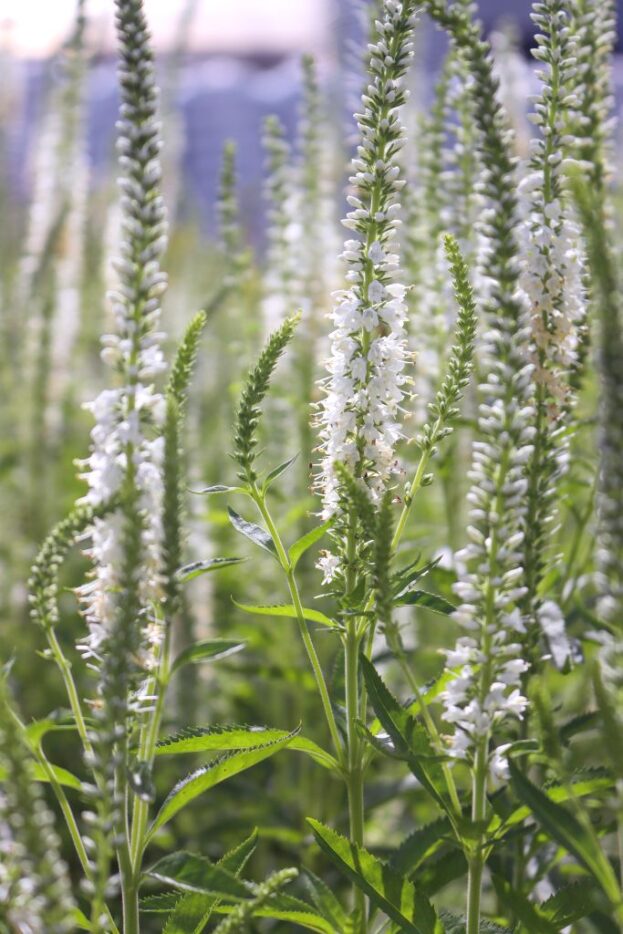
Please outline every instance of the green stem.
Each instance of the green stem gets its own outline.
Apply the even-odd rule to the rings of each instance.
[[[327,723],[339,763],[343,762],[343,744],[340,737],[321,665],[305,618],[301,600],[293,570],[277,529],[266,505],[265,498],[254,485],[251,489],[252,497],[265,522],[275,546],[280,564],[286,576],[291,597],[297,616],[298,627],[311,665]]]
[[[82,743],[84,751],[90,758],[93,754],[93,748],[88,736],[88,733],[76,687],[71,671],[71,664],[64,654],[56,635],[55,630],[51,627],[46,627],[45,631],[47,640],[62,677],[78,733]]]
[[[167,624],[158,673],[150,681],[148,692],[157,694],[157,699],[153,714],[145,718],[140,735],[138,756],[140,763],[147,763],[150,768],[153,764],[156,744],[159,736],[170,673],[171,624]],[[138,796],[135,799],[132,820],[130,851],[133,873],[136,878],[140,877],[141,862],[145,847],[145,837],[149,812],[149,803]]]
[[[484,866],[484,854],[480,835],[468,860],[468,885],[466,934],[479,934],[480,928],[480,913],[482,882],[482,878]],[[484,821],[486,814],[486,788],[488,764],[487,759],[487,748],[488,736],[480,739],[476,755],[473,779],[472,798],[472,819],[474,823]]]
[[[361,637],[357,632],[357,624],[355,619],[351,618],[348,623],[348,628],[345,643],[345,683],[348,750],[348,765],[346,776],[349,812],[349,825],[351,842],[361,847],[364,841],[364,800],[363,759],[360,739],[357,730],[357,722],[360,716],[359,679],[359,650]],[[363,892],[355,886],[355,906],[360,917],[359,931],[363,934],[367,931],[366,900]]]

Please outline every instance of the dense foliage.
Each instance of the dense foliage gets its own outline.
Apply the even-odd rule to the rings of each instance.
[[[84,117],[88,55],[84,1],[79,0],[72,34],[62,51],[37,142],[31,205],[0,230],[0,605],[4,634],[0,683],[0,931],[24,934],[311,930],[323,934],[606,933],[623,930],[623,289],[620,279],[620,200],[613,160],[611,69],[616,26],[611,0],[534,1],[535,65],[523,63],[508,37],[486,37],[470,0],[371,0],[360,8],[367,40],[346,65],[339,84],[357,87],[357,112],[346,128],[328,103],[312,57],[303,58],[300,126],[291,144],[277,117],[266,121],[266,249],[252,251],[240,219],[235,145],[225,146],[217,205],[218,239],[208,243],[177,211],[183,188],[174,84],[196,2],[187,2],[161,97],[143,0],[115,0],[120,97],[116,155],[118,188],[103,195],[89,184]],[[428,108],[420,91],[419,37],[434,24],[446,33],[448,49]],[[15,212],[3,174],[0,202]]]

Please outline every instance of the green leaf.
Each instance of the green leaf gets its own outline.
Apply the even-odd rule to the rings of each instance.
[[[206,640],[190,645],[178,655],[172,665],[171,672],[172,674],[187,664],[196,664],[209,661],[217,661],[237,653],[245,648],[246,643],[227,640]]]
[[[203,931],[220,899],[217,896],[193,892],[180,897],[176,895],[176,902],[174,908],[167,921],[163,934],[199,934]],[[256,847],[257,841],[257,830],[237,847],[225,854],[217,863],[217,867],[231,873],[235,876],[239,876]]]
[[[72,714],[69,710],[59,710],[55,711],[46,718],[38,720],[34,720],[25,726],[25,734],[27,739],[35,748],[40,749],[44,738],[49,732],[71,731],[76,729]]]
[[[560,928],[550,920],[522,893],[514,889],[512,885],[500,876],[492,872],[491,877],[495,891],[500,901],[508,910],[511,915],[517,918],[526,929],[532,934],[558,934]]]
[[[318,877],[310,870],[306,868],[305,873],[304,880],[310,892],[312,900],[316,907],[327,920],[334,925],[335,930],[340,931],[346,928],[348,918],[343,908],[331,889]]]
[[[403,841],[399,848],[393,853],[390,862],[390,867],[403,876],[407,876],[414,872],[422,862],[437,851],[446,842],[446,838],[451,834],[451,825],[447,818],[442,817],[415,831]]]
[[[445,794],[445,781],[441,766],[435,760],[435,752],[425,729],[398,702],[391,694],[378,674],[372,663],[365,655],[360,655],[360,663],[371,704],[381,724],[392,740],[397,753],[404,758],[412,772],[444,809],[448,809]]]
[[[59,785],[77,790],[82,790],[82,782],[74,775],[65,768],[48,763],[50,769],[56,781]],[[33,762],[30,767],[32,770],[33,778],[37,781],[48,783],[50,779],[43,766],[37,762]],[[6,780],[6,769],[0,765],[0,781]]]
[[[542,913],[555,922],[559,929],[575,923],[589,915],[596,908],[595,889],[593,881],[588,878],[563,887],[539,906]]]
[[[408,606],[417,605],[423,607],[442,615],[449,616],[455,612],[456,607],[444,598],[438,595],[421,590],[405,592],[395,599],[395,606],[408,605]]]
[[[182,895],[177,891],[163,893],[149,895],[140,899],[140,908],[141,912],[158,913],[167,913],[175,909],[178,903],[186,897]],[[187,897],[194,897],[190,895]]]
[[[621,900],[621,893],[611,865],[601,847],[598,839],[591,828],[582,823],[572,814],[562,806],[553,802],[550,797],[532,783],[517,767],[511,758],[509,765],[512,785],[519,798],[528,806],[544,829],[549,833],[551,837],[571,853],[590,872],[601,887],[612,904],[619,904]]]
[[[291,922],[291,923],[320,934],[336,934],[335,927],[305,902],[295,897],[280,893],[266,900],[262,906],[254,910],[253,915],[257,917],[262,917]]]
[[[332,524],[332,520],[327,520],[326,522],[316,527],[297,540],[290,548],[288,554],[292,569],[294,569],[302,555],[324,536]]]
[[[276,479],[288,470],[288,469],[298,458],[298,453],[291,458],[282,463],[269,472],[262,484],[262,488],[265,494]]]
[[[276,548],[270,534],[259,526],[246,520],[237,513],[230,507],[228,507],[228,514],[232,525],[238,532],[263,549],[277,558]]]
[[[180,891],[214,895],[238,902],[246,899],[254,893],[250,886],[222,867],[216,865],[204,857],[183,851],[179,851],[160,860],[147,872],[148,876],[155,879]]]
[[[370,898],[374,905],[399,925],[401,930],[415,934],[444,934],[444,929],[428,899],[416,889],[412,883],[400,876],[366,850],[352,843],[331,829],[308,817],[308,821],[319,845],[345,876]]]
[[[287,748],[296,751],[304,752],[325,768],[337,768],[337,763],[333,756],[324,750],[315,742],[300,735],[294,735],[288,731],[260,726],[228,726],[191,729],[185,730],[159,741],[156,747],[156,755],[167,755],[213,751],[224,751],[256,748],[265,746],[270,743],[283,741],[290,737]]]
[[[210,495],[214,494],[232,492],[232,493],[245,492],[243,488],[224,485],[220,484],[216,484],[197,490],[191,490],[190,492],[196,495]]]
[[[80,930],[92,931],[92,926],[89,920],[80,909],[74,907],[71,911],[71,916],[73,919],[73,924]]]
[[[601,719],[605,749],[609,757],[616,775],[623,779],[623,728],[619,719],[615,701],[604,684],[599,665],[595,664],[593,670],[593,685]]]
[[[223,568],[240,564],[247,560],[246,558],[232,557],[217,557],[203,561],[195,561],[179,569],[176,576],[181,582],[185,583],[207,573],[219,570]]]
[[[297,609],[291,604],[263,605],[251,605],[239,603],[234,600],[234,604],[240,609],[247,613],[268,616],[274,616],[298,619]],[[303,607],[303,615],[306,620],[324,625],[333,628],[338,628],[338,624],[321,612],[319,611]]]
[[[298,733],[298,729],[287,734],[283,738],[254,749],[243,749],[224,756],[207,765],[196,770],[178,783],[169,794],[155,818],[147,834],[147,840],[151,839],[154,833],[173,817],[184,807],[198,796],[216,785],[272,756],[281,749],[286,747]]]

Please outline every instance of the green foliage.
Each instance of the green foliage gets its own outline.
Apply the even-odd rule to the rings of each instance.
[[[318,845],[353,883],[368,895],[373,903],[399,925],[400,929],[418,934],[443,934],[444,929],[428,899],[407,880],[397,874],[366,850],[351,843],[336,832],[314,820],[308,819]]]

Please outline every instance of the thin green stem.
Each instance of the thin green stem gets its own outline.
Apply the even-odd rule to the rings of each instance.
[[[150,716],[146,717],[141,729],[138,754],[140,763],[147,763],[150,769],[153,764],[156,744],[159,736],[170,673],[171,627],[169,623],[166,628],[159,669],[150,681],[148,692],[155,693],[157,697],[154,711]],[[145,846],[145,837],[149,812],[149,803],[137,796],[134,803],[131,834],[130,851],[134,874],[137,879],[140,874],[141,862]]]
[[[466,934],[480,934],[480,916],[482,881],[484,866],[484,855],[480,837],[476,842],[468,860],[468,884]],[[472,802],[472,819],[475,823],[484,821],[486,814],[487,750],[487,736],[480,739],[477,751],[473,777]]]
[[[51,627],[46,627],[45,632],[47,640],[62,677],[78,733],[82,743],[84,751],[90,758],[93,754],[93,748],[88,736],[88,733],[76,687],[71,671],[71,664],[64,654],[56,635],[55,630]]]
[[[349,620],[345,643],[345,682],[348,749],[348,765],[346,776],[349,812],[349,825],[351,842],[358,846],[363,846],[364,838],[364,803],[363,758],[361,744],[356,725],[360,716],[359,679],[359,666],[358,662],[361,637],[357,632],[357,622],[353,617]],[[366,908],[366,900],[362,890],[355,886],[354,892],[356,909],[360,917],[359,930],[362,934],[366,934],[367,929]]]
[[[305,617],[296,579],[287,554],[278,531],[266,504],[264,495],[254,485],[251,489],[252,497],[265,523],[275,545],[279,561],[287,579],[288,586],[297,617],[297,622],[304,646],[310,662],[322,704],[325,716],[338,761],[343,763],[343,744],[340,737],[321,665]]]

